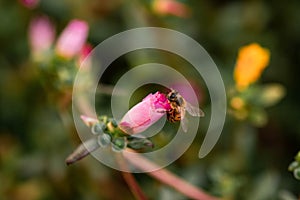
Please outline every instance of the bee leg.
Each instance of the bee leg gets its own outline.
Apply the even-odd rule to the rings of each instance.
[[[156,109],[155,111],[159,113],[166,113],[168,111],[164,109]]]

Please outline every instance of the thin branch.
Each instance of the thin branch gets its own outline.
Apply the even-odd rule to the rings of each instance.
[[[204,200],[217,200],[218,198],[212,196],[206,193],[202,189],[198,188],[186,181],[182,179],[176,175],[165,169],[159,169],[160,167],[156,164],[150,161],[142,156],[138,154],[133,154],[131,149],[127,148],[123,153],[124,159],[121,155],[116,158],[117,161],[122,170],[123,176],[129,187],[136,199],[143,200],[147,199],[142,190],[139,186],[132,174],[128,173],[127,163],[125,162],[124,158],[136,167],[143,171],[145,171],[151,176],[156,179],[180,192],[186,196],[193,199]],[[73,163],[85,157],[98,148],[99,146],[96,145],[95,141],[89,140],[84,143],[88,146],[87,150],[83,144],[78,147],[66,160],[68,165]],[[158,169],[160,170],[153,171],[153,169]]]
[[[134,177],[131,173],[126,172],[122,172],[122,174],[124,179],[127,183],[131,191],[135,197],[136,199],[141,200],[147,200],[147,198],[140,187],[136,181]]]
[[[122,156],[120,155],[116,155],[116,160],[118,164],[121,168],[122,173],[123,177],[136,199],[141,200],[147,200],[147,199],[146,195],[145,195],[137,182],[135,178],[131,173],[127,172],[128,171],[128,167],[126,162]]]
[[[215,200],[219,199],[208,194],[204,191],[199,188],[198,188],[186,181],[182,179],[176,175],[165,169],[160,169],[152,172],[151,169],[157,169],[160,167],[159,166],[145,158],[137,154],[130,154],[125,152],[127,151],[123,151],[123,154],[126,159],[133,165],[141,170],[146,171],[151,171],[147,173],[152,177],[173,188],[179,192],[192,199],[203,200]]]

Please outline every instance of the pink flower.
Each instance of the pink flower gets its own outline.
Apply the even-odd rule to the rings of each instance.
[[[92,45],[91,45],[87,43],[86,43],[81,50],[79,54],[79,58],[78,61],[79,67],[82,63],[88,56],[93,49]],[[88,62],[89,62],[89,60],[85,61]],[[88,66],[88,64],[85,65]]]
[[[179,92],[179,94],[183,96],[185,100],[193,105],[194,105],[200,102],[200,104],[204,101],[205,95],[202,88],[196,83],[192,81],[190,81],[190,85],[185,84],[185,83],[180,82],[172,84],[170,87],[170,88],[174,89]],[[189,87],[191,86],[195,93],[197,98],[192,98],[194,97],[190,91],[188,90],[192,89]]]
[[[35,18],[30,22],[29,29],[29,44],[34,58],[37,59],[41,57],[47,50],[49,50],[52,45],[55,38],[55,29],[48,17],[44,16],[40,16],[40,17]]]
[[[156,94],[150,94],[146,97],[139,103],[129,110],[125,115],[121,121],[119,125],[120,129],[124,131],[125,133],[130,134],[136,134],[144,131],[145,130],[157,121],[165,114],[164,111],[171,109],[171,108],[167,99],[165,95],[159,92],[154,93]]]
[[[63,31],[58,39],[55,50],[58,55],[64,58],[69,59],[79,54],[85,43],[88,35],[88,31],[89,27],[87,23],[84,21],[75,19],[71,21]]]
[[[22,4],[26,7],[32,9],[36,7],[38,5],[39,1],[40,0],[20,0],[21,4]]]
[[[152,6],[155,13],[162,15],[173,15],[179,17],[188,17],[190,13],[189,9],[185,4],[178,2],[174,0],[154,0],[154,1]]]

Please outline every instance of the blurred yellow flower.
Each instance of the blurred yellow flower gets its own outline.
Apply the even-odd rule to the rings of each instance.
[[[233,97],[230,102],[231,106],[235,109],[238,110],[242,109],[245,105],[245,101],[239,97]]]
[[[269,62],[270,57],[270,53],[268,49],[262,48],[259,44],[253,43],[252,44],[242,47],[239,51],[237,60],[234,73],[234,78],[236,82],[236,85],[237,89],[242,90],[246,89],[249,85],[250,84],[256,81],[260,76],[262,72],[267,66]]]

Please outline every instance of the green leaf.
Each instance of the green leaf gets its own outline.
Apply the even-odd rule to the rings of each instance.
[[[300,167],[297,168],[293,171],[294,175],[295,178],[299,180],[300,180]]]
[[[257,100],[262,106],[267,107],[272,106],[276,104],[285,96],[286,92],[285,88],[282,85],[274,83],[272,84],[263,85],[261,89],[260,94],[256,97],[258,98]]]
[[[300,150],[295,157],[295,160],[298,162],[300,162]]]
[[[253,108],[250,113],[249,118],[249,119],[253,125],[257,127],[261,127],[265,125],[267,123],[268,119],[268,118],[267,114],[265,110],[261,108]]]
[[[289,165],[288,170],[290,171],[294,171],[298,166],[299,168],[299,163],[297,161],[294,161]]]
[[[134,138],[129,141],[127,146],[133,149],[137,149],[136,150],[145,148],[149,148],[149,147],[153,148],[154,145],[149,139],[145,138]]]
[[[252,190],[249,191],[249,194],[252,194],[246,199],[261,199],[259,200],[268,199],[274,199],[278,190],[278,189],[280,182],[280,178],[279,174],[275,171],[268,171],[264,172],[255,178],[256,179],[252,187]]]

